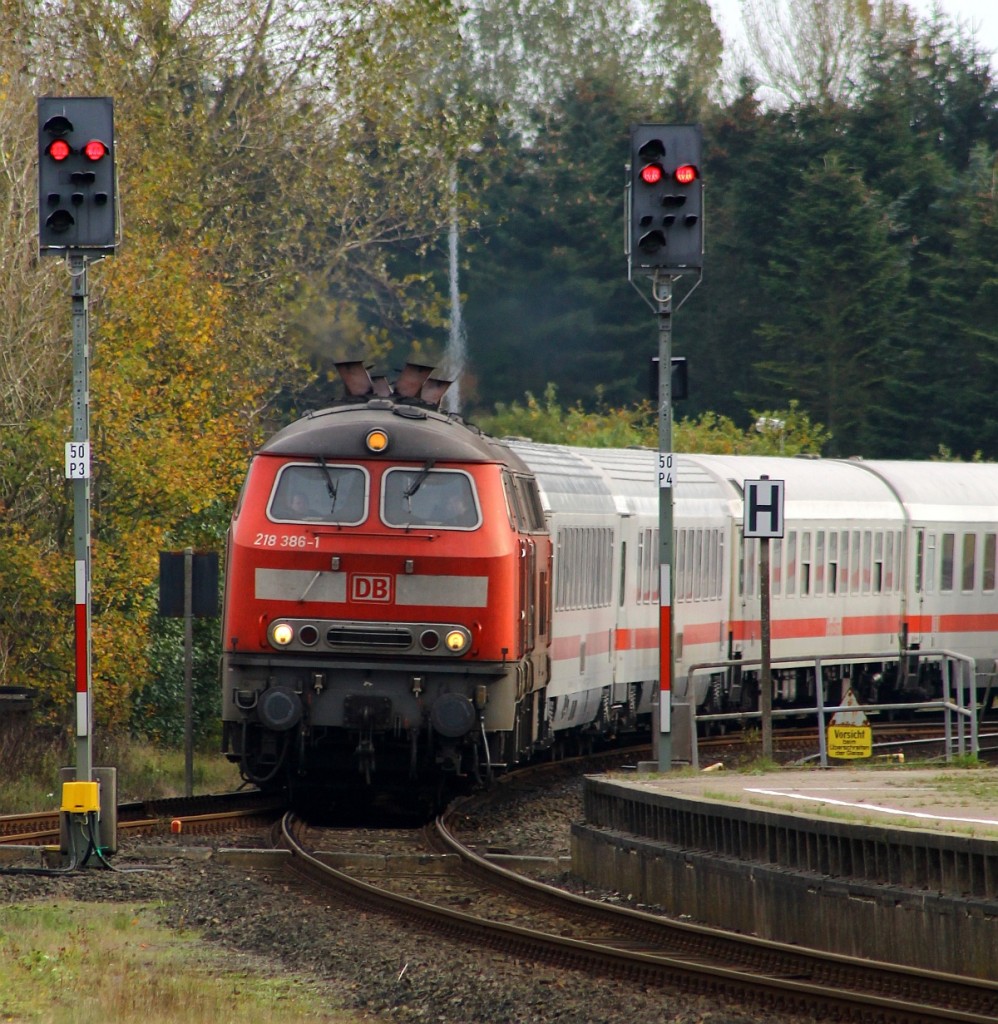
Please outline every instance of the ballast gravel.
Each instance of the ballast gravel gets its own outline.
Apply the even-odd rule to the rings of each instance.
[[[448,1024],[733,1024],[813,1024],[815,1018],[723,1003],[718,999],[590,976],[582,972],[473,948],[412,927],[404,927],[380,915],[317,902],[315,897],[266,872],[225,865],[211,855],[211,842],[170,836],[160,840],[152,858],[148,840],[124,840],[111,870],[94,867],[69,875],[0,874],[0,898],[6,903],[58,898],[107,902],[150,902],[160,904],[163,921],[171,927],[196,930],[211,945],[245,969],[248,962],[271,974],[292,973],[306,982],[332,1010],[353,1010],[358,1021]],[[570,821],[581,819],[580,785],[567,781],[534,799],[518,795],[515,801],[497,801],[492,811],[479,812],[463,824],[462,838],[480,835],[483,845],[533,855],[568,856]],[[264,845],[262,836],[245,835],[237,845]],[[139,858],[150,870],[137,870]]]

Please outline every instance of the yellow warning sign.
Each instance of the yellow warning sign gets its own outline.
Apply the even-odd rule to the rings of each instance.
[[[872,756],[872,730],[870,726],[835,725],[828,726],[827,735],[828,756],[846,759],[857,758],[867,758]]]
[[[843,708],[832,716],[827,731],[828,756],[844,759],[867,758],[872,757],[872,730],[864,713],[859,709],[858,702],[851,688],[848,688],[842,700]]]

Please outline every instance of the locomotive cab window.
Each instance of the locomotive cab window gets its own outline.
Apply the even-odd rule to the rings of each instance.
[[[268,518],[278,522],[315,522],[342,525],[357,525],[366,518],[368,479],[366,471],[359,467],[326,464],[286,464],[278,474],[267,511]]]
[[[474,530],[481,524],[481,517],[473,480],[466,473],[455,470],[434,470],[425,467],[389,469],[383,479],[381,517],[386,525],[396,527],[430,526],[456,530]]]
[[[516,476],[515,483],[517,491],[520,496],[520,504],[526,519],[527,529],[534,532],[545,530],[544,513],[536,481],[530,477]]]

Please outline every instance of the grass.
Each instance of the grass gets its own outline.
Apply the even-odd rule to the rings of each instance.
[[[47,899],[0,905],[0,1022],[31,1024],[220,1024],[231,1021],[326,1022],[330,1024],[353,1024],[372,1019],[329,1006],[317,981],[306,976],[286,974],[257,958],[230,952],[205,942],[193,931],[175,931],[158,924],[159,905],[94,903]],[[57,808],[61,797],[60,767],[74,764],[75,750],[73,739],[9,719],[0,724],[0,815]],[[118,800],[179,796],[185,793],[185,758],[182,750],[159,749],[139,740],[94,736],[94,765],[118,768]],[[197,751],[194,758],[194,793],[221,792],[239,787],[238,770],[213,751]]]
[[[0,723],[0,815],[46,810],[58,805],[61,797],[60,767],[75,767],[76,751],[74,738],[14,719]],[[97,733],[93,739],[93,766],[116,767],[119,802],[185,795],[185,756],[183,750],[156,747],[145,741],[126,737],[108,737]],[[241,783],[237,767],[224,759],[213,744],[213,749],[196,750],[193,762],[194,794],[226,792],[238,788]]]
[[[331,1024],[351,1024],[361,1019],[354,1014],[328,1007],[314,982],[305,977],[274,974],[258,958],[218,952],[200,942],[196,932],[171,932],[158,924],[155,905],[97,904],[46,900],[3,906],[0,915],[0,1020],[52,1024],[213,1024],[228,1021],[322,1021]]]

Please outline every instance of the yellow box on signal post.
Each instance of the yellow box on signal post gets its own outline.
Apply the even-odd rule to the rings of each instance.
[[[99,812],[100,804],[99,783],[95,781],[74,781],[63,783],[61,812],[77,814],[93,812]]]

